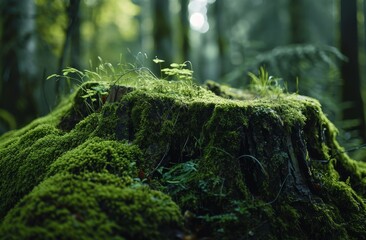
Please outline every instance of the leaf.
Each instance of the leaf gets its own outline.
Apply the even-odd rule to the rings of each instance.
[[[180,66],[180,64],[174,63],[173,63],[169,65],[173,68],[179,68]]]
[[[101,64],[103,64],[103,61],[101,57],[99,56],[97,57]]]
[[[67,68],[63,70],[63,75],[66,76],[70,73],[75,73],[81,75],[79,76],[84,76],[84,73],[83,73],[77,69],[71,67],[67,67]]]
[[[95,77],[99,80],[101,80],[102,79],[100,75],[95,72],[87,70],[85,70],[86,75],[87,77],[93,79],[91,78]]]
[[[153,59],[153,62],[157,64],[165,62],[165,61],[156,57],[157,58]]]
[[[55,78],[61,77],[61,76],[57,74],[53,74],[49,76],[45,79],[48,80],[52,78],[57,77]]]

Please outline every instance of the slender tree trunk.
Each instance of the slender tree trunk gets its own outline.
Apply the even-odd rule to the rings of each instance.
[[[218,77],[221,78],[227,72],[225,71],[227,62],[225,58],[225,44],[223,24],[223,10],[222,12],[224,2],[221,0],[216,0],[214,7],[216,26],[216,37],[218,49],[218,69],[219,69],[218,73]]]
[[[358,36],[357,13],[357,0],[341,0],[340,10],[341,14],[340,26],[341,32],[341,52],[348,57],[348,61],[343,63],[341,68],[343,81],[342,96],[342,101],[347,104],[343,112],[343,120],[347,121],[351,120],[357,122],[352,126],[348,126],[346,130],[354,132],[359,136],[366,140],[365,125],[364,106],[361,91],[361,84],[358,54]]]
[[[189,52],[190,48],[189,39],[189,34],[190,28],[189,21],[188,8],[189,0],[182,0],[181,3],[181,10],[180,15],[181,29],[182,27],[181,33],[182,37],[181,38],[181,47],[182,57],[183,61],[189,60]]]
[[[170,0],[154,0],[153,4],[154,18],[153,38],[154,44],[154,52],[157,57],[164,60],[168,63],[172,63],[172,53],[171,55],[172,47],[172,32],[170,23],[169,10],[169,6]],[[160,69],[155,69],[158,71]]]
[[[80,4],[80,0],[74,0],[69,3],[67,8],[68,22],[68,26],[65,33],[65,39],[63,47],[62,53],[59,60],[58,72],[60,73],[65,66],[67,61],[68,54],[67,53],[70,49],[70,66],[72,67],[79,68],[80,66],[80,26],[80,18],[79,14]],[[56,94],[60,93],[61,88],[60,83],[62,82],[58,81],[56,83]]]
[[[75,6],[71,7],[74,9],[70,9],[71,14],[69,15],[72,19],[73,23],[73,27],[71,31],[71,51],[70,55],[71,59],[71,66],[72,66],[79,69],[81,66],[80,62],[81,58],[81,35],[80,28],[81,24],[80,9],[80,0],[74,0],[74,2]]]
[[[33,0],[3,0],[0,2],[1,12],[1,22],[0,57],[0,108],[15,117],[18,127],[30,121],[37,115],[37,111],[33,91],[35,87],[34,77],[36,73],[36,69],[34,56],[35,50],[35,41],[34,37],[35,25],[35,6]]]
[[[297,44],[304,43],[306,40],[306,34],[303,22],[305,18],[304,13],[304,9],[305,9],[301,0],[289,0],[290,26],[290,37],[289,42],[292,44]]]

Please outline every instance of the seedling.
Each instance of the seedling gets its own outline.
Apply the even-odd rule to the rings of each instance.
[[[282,93],[283,93],[283,89],[280,84],[280,79],[269,75],[269,73],[265,70],[264,66],[259,68],[258,76],[250,72],[248,74],[251,79],[250,87],[254,92],[259,94],[262,97],[273,94],[278,95]]]
[[[161,69],[161,63],[163,63],[166,61],[156,58],[153,61],[153,62],[160,65],[161,72],[162,74],[163,72],[166,77],[172,77],[176,79],[177,80],[192,82],[193,78],[193,75],[192,64],[190,61],[186,61],[180,64],[176,63],[174,63],[170,64],[170,67]],[[186,66],[189,65],[189,68]]]

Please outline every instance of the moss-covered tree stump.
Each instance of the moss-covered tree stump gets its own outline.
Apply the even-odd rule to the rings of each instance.
[[[366,163],[350,160],[335,138],[337,131],[321,111],[320,105],[316,100],[294,94],[279,94],[260,97],[211,83],[204,88],[185,82],[174,82],[136,79],[134,83],[109,86],[108,97],[94,96],[94,101],[84,98],[86,89],[98,87],[100,83],[89,82],[81,86],[78,91],[48,116],[36,120],[25,128],[5,134],[0,139],[0,235],[2,239],[366,239],[366,210],[365,205]]]

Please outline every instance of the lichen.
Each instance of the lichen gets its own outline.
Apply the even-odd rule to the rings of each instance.
[[[96,82],[83,84],[65,103],[48,116],[35,121],[28,126],[0,137],[0,197],[0,234],[6,238],[42,238],[52,239],[67,238],[164,239],[195,237],[221,239],[361,239],[366,233],[362,223],[366,220],[366,211],[364,199],[366,191],[366,164],[350,159],[336,140],[337,130],[322,112],[320,103],[313,99],[295,94],[276,94],[262,97],[209,82],[205,88],[183,81],[166,81],[149,78],[143,80],[140,75],[134,82],[116,84],[109,87],[110,95],[105,101],[87,102],[82,97],[87,88],[98,86]]]

